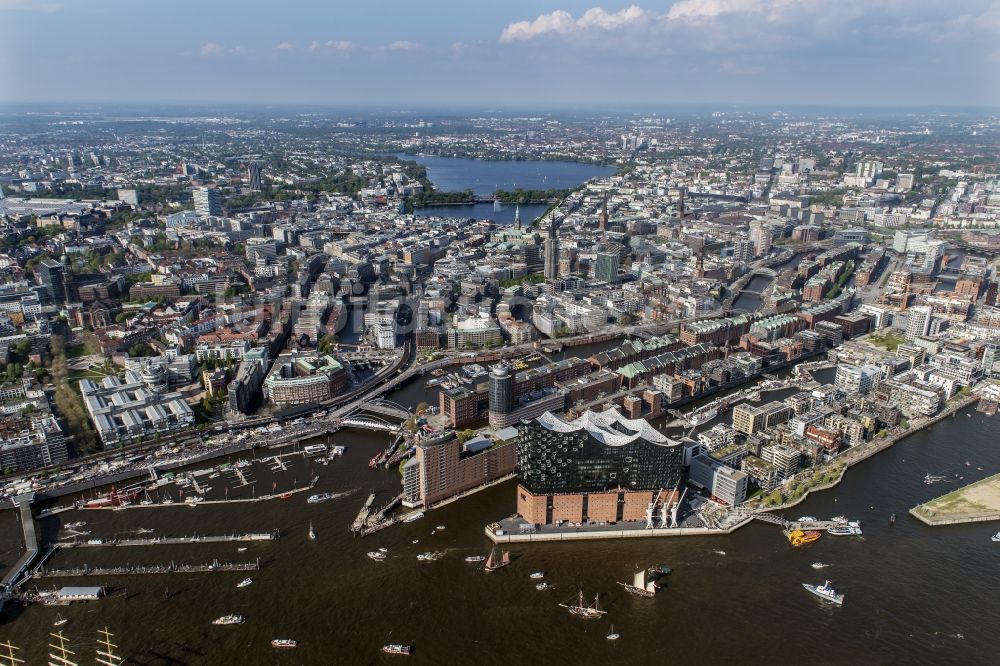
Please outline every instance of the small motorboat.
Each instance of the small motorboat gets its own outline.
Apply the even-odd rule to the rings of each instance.
[[[408,645],[394,644],[389,644],[382,647],[382,652],[387,654],[402,655],[410,655],[412,651],[412,646]]]
[[[537,590],[541,591],[545,591],[553,588],[554,586],[548,583],[543,581],[543,582],[539,583],[535,586]]]
[[[237,584],[236,588],[244,588],[249,586],[254,583],[254,579],[248,577],[242,580]]]
[[[998,532],[998,533],[992,536],[991,540],[994,542],[1000,542],[1000,532]]]
[[[477,563],[484,562],[486,558],[480,555],[476,555],[472,556],[468,556],[464,559],[466,563]]]
[[[238,549],[237,547],[237,552],[245,552],[247,549],[247,547],[239,547]]]
[[[529,578],[534,579],[540,579],[544,578],[545,574],[545,573],[541,571],[530,573]]]
[[[272,648],[293,648],[297,647],[297,641],[293,639],[272,639],[271,644]]]
[[[385,560],[387,556],[383,553],[378,551],[369,551],[366,555],[372,560],[377,562],[381,562]]]
[[[820,562],[816,562],[811,564],[812,568],[817,569],[817,570],[825,568],[829,566],[830,565]]]

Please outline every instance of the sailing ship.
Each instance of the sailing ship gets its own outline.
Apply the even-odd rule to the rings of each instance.
[[[503,551],[501,558],[497,558],[496,549],[493,548],[485,563],[484,568],[485,571],[490,572],[505,567],[511,563],[509,551]]]
[[[57,617],[53,624],[56,627],[63,626],[68,620],[59,614],[57,614]]]
[[[654,581],[647,579],[647,572],[643,569],[634,574],[633,584],[619,582],[628,592],[637,596],[649,598],[654,597],[658,589]]]
[[[48,645],[52,650],[48,656],[50,660],[50,666],[77,666],[77,662],[71,660],[70,656],[75,654],[66,647],[66,640],[61,631],[54,633],[50,633],[50,636],[58,642],[58,645],[52,642]]]
[[[620,638],[620,634],[614,631],[613,623],[609,632],[606,637],[607,640],[616,640]]]
[[[308,535],[311,540],[315,540],[317,536],[312,524],[310,520],[310,523]]]
[[[583,593],[581,588],[576,603],[571,605],[564,603],[558,604],[562,607],[567,608],[572,615],[585,619],[596,619],[604,616],[606,612],[600,608],[598,595],[595,595],[594,602],[590,605],[585,605]]]

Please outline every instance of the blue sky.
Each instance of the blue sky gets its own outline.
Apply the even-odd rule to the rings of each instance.
[[[556,0],[552,2],[456,0],[397,1],[289,0],[267,2],[218,0],[0,0],[0,101],[208,101],[314,103],[339,105],[565,107],[692,104],[775,104],[913,106],[1000,106],[1000,3],[993,0],[647,0],[633,2]]]

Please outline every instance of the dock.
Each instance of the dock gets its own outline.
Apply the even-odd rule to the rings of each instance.
[[[194,535],[189,537],[162,537],[139,539],[116,539],[104,540],[100,539],[76,540],[69,542],[59,542],[55,545],[61,548],[86,548],[169,545],[187,545],[195,543],[246,542],[276,540],[279,536],[279,532],[275,529],[273,532],[209,536]]]
[[[922,522],[930,526],[935,526],[1000,520],[1000,474],[996,474],[963,487],[910,509],[909,513]]]
[[[16,562],[0,582],[0,590],[11,590],[23,581],[38,557],[40,549],[40,545],[37,528],[30,504],[34,501],[34,493],[27,493],[13,498],[19,512],[26,552]]]
[[[34,577],[43,578],[72,577],[139,575],[158,575],[174,573],[207,573],[245,571],[256,571],[260,569],[259,559],[253,562],[239,563],[221,563],[216,560],[207,564],[177,564],[173,562],[166,565],[140,566],[136,565],[127,565],[116,567],[97,567],[93,568],[85,565],[79,568],[63,569],[40,569],[34,573]]]
[[[362,508],[357,515],[350,528],[350,531],[356,533],[362,531],[364,528],[369,515],[371,511],[371,507],[375,498],[375,493],[371,492]]]

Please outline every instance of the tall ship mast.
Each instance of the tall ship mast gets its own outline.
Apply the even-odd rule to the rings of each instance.
[[[635,595],[649,598],[654,597],[658,589],[656,585],[652,580],[648,580],[646,570],[640,570],[634,574],[633,584],[623,583],[619,583],[629,592]]]
[[[596,595],[592,604],[588,606],[584,604],[584,596],[581,588],[576,604],[568,605],[565,602],[560,604],[561,607],[567,608],[572,615],[586,619],[596,619],[601,617],[607,613],[600,608],[598,595]]]
[[[54,641],[48,645],[52,650],[49,655],[49,666],[78,666],[77,662],[70,660],[69,656],[75,654],[66,647],[66,639],[60,631],[49,635],[58,642],[57,646]]]
[[[105,666],[118,666],[124,663],[124,659],[116,655],[114,651],[118,646],[112,643],[113,634],[109,630],[105,627],[97,632],[102,636],[97,641],[98,647],[96,654],[95,663]]]
[[[15,652],[21,650],[8,641],[0,644],[0,666],[18,666],[18,664],[25,664],[24,660],[16,657]]]
[[[496,549],[493,548],[484,566],[485,571],[490,572],[506,566],[511,563],[509,551],[503,551],[502,556],[498,558],[496,553]]]

